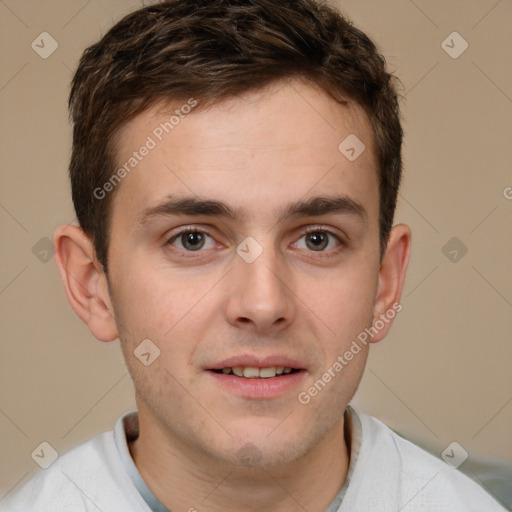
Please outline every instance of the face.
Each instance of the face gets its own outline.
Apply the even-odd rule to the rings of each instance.
[[[311,394],[307,392],[345,353],[359,334],[371,325],[379,282],[378,182],[371,133],[365,117],[356,107],[344,108],[314,87],[293,81],[201,109],[201,104],[167,132],[158,129],[180,105],[148,110],[127,124],[119,136],[117,161],[120,167],[138,151],[140,159],[118,186],[113,203],[109,253],[111,299],[125,359],[135,384],[139,414],[158,427],[167,439],[222,461],[237,463],[245,450],[254,450],[263,463],[274,466],[304,455],[338,424],[361,379],[367,355],[367,345],[326,383]],[[352,133],[366,145],[366,150],[352,162],[337,147]],[[133,353],[144,339],[152,360],[157,346],[161,354],[149,365],[143,364]],[[157,143],[143,158],[139,149],[150,139]]]

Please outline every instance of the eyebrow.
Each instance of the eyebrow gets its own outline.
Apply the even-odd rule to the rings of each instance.
[[[165,201],[155,206],[145,209],[142,213],[139,220],[140,224],[145,225],[155,218],[164,216],[208,216],[229,219],[234,221],[247,219],[249,213],[241,208],[235,208],[225,202],[197,197],[180,197],[168,196]],[[277,212],[277,221],[280,222],[288,218],[297,218],[321,216],[332,214],[346,214],[356,216],[367,224],[368,218],[367,211],[361,203],[347,196],[318,196],[303,200],[299,200],[291,203]]]

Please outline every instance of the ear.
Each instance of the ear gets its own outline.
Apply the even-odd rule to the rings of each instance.
[[[102,266],[97,260],[94,248],[91,239],[77,226],[66,224],[56,228],[54,235],[55,259],[66,293],[69,303],[75,312],[87,326],[95,338],[102,341],[111,341],[117,338],[118,334],[109,292],[107,279]]]
[[[397,313],[403,308],[399,301],[401,296],[410,254],[411,236],[410,228],[404,224],[400,224],[393,227],[390,233],[389,241],[382,261],[379,273],[379,284],[374,309],[374,316],[371,342],[377,342],[383,339],[387,334]]]

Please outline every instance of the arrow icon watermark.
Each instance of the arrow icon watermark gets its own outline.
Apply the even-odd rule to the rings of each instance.
[[[353,162],[365,151],[366,147],[364,143],[354,134],[350,134],[339,144],[338,149],[349,161]]]
[[[262,246],[252,237],[249,236],[242,241],[237,247],[236,251],[239,256],[247,263],[252,263],[262,254],[263,250]]]
[[[134,351],[135,357],[141,361],[143,365],[148,366],[152,364],[161,354],[160,350],[157,345],[153,343],[150,339],[145,339],[138,345]]]

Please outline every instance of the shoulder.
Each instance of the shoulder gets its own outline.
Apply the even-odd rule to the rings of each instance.
[[[72,512],[122,510],[135,510],[148,511],[124,469],[118,456],[112,431],[107,431],[94,437],[63,454],[49,468],[40,470],[20,489],[0,502],[0,512],[25,512],[29,510],[36,512],[56,512],[61,511]],[[134,508],[138,501],[140,506]]]
[[[506,510],[478,484],[462,473],[394,432],[377,418],[358,412],[356,416],[360,419],[362,436],[359,455],[355,466],[351,484],[359,496],[367,496],[364,506],[378,508],[383,512],[389,510],[419,511],[421,510],[450,512],[471,511],[502,512]],[[359,501],[354,494],[350,494],[354,499],[355,510],[359,510]]]

